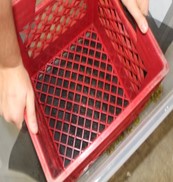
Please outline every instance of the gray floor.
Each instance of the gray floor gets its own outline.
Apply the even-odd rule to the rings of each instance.
[[[155,182],[172,182],[173,180],[173,111],[162,123],[155,131],[146,141],[132,156],[119,170],[111,179],[110,182],[125,182],[123,181],[130,182],[146,182],[150,181]]]

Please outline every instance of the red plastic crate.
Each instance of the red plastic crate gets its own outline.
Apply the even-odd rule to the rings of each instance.
[[[168,66],[150,30],[145,36],[136,28],[134,29],[126,17],[119,0],[47,0],[35,7],[35,0],[15,0],[13,5],[20,46],[25,66],[30,75],[35,93],[37,115],[39,127],[39,132],[36,136],[30,134],[46,177],[48,181],[73,181],[94,161],[137,116],[155,88],[161,81],[168,71]]]

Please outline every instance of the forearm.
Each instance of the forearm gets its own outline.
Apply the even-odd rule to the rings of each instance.
[[[21,59],[19,47],[16,34],[13,17],[12,8],[12,4],[11,0],[0,0],[0,41],[0,67],[15,67],[22,63]]]

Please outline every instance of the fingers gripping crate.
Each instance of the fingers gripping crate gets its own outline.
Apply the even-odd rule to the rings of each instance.
[[[18,33],[18,37],[24,64],[29,73],[35,93],[37,115],[39,127],[39,133],[35,136],[30,134],[46,177],[48,181],[72,181],[76,179],[84,169],[88,167],[135,118],[140,111],[152,92],[165,76],[168,71],[168,66],[150,31],[145,35],[131,25],[125,15],[120,1],[112,0],[47,0],[35,6],[35,0],[18,0],[13,3],[16,25]]]

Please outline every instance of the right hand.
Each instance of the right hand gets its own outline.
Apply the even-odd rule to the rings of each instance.
[[[14,123],[17,127],[19,130],[22,126],[22,123],[24,119],[24,113],[26,109],[29,130],[35,135],[38,131],[38,127],[36,119],[35,107],[34,100],[34,94],[32,86],[30,80],[29,76],[23,65],[24,64],[17,65],[19,66],[8,68],[0,68],[0,115],[2,115],[7,122],[9,122]]]
[[[148,25],[147,21],[145,17],[148,13],[149,5],[149,0],[122,0],[122,2],[126,7],[131,14],[134,18],[140,29],[142,33],[146,33],[148,29]]]

